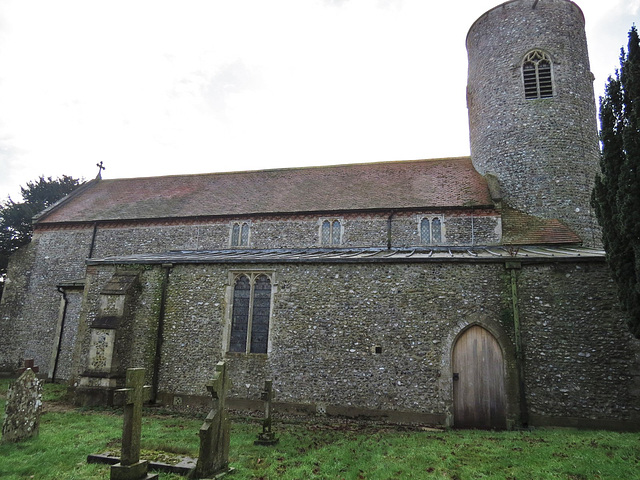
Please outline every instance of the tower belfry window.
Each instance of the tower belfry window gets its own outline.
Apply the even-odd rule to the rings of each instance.
[[[549,56],[541,50],[533,50],[526,55],[523,61],[522,68],[525,96],[526,99],[530,99],[549,98],[553,96],[552,62]]]

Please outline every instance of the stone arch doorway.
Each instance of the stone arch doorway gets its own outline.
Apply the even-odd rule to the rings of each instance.
[[[453,426],[457,428],[506,429],[507,407],[505,384],[505,366],[502,349],[494,336],[486,329],[477,325],[473,325],[462,332],[455,342],[452,358],[453,378]]]

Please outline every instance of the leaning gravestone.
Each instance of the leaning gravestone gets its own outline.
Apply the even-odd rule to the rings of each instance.
[[[37,378],[33,370],[27,368],[19,377],[16,381],[11,384],[8,391],[5,412],[5,417],[2,426],[2,442],[18,442],[38,435],[40,415],[42,406],[42,387],[41,383]]]
[[[126,374],[126,388],[116,390],[116,394],[124,394],[124,413],[122,443],[120,463],[111,466],[110,480],[151,480],[159,478],[157,474],[148,474],[148,461],[140,459],[141,422],[142,418],[142,405],[149,395],[150,387],[144,385],[145,368],[129,368]]]
[[[213,398],[213,406],[199,431],[200,441],[199,455],[196,466],[190,475],[191,479],[219,478],[234,471],[228,465],[228,461],[230,437],[230,424],[225,400],[228,389],[231,388],[231,382],[228,378],[225,362],[217,362],[215,376],[206,386]]]

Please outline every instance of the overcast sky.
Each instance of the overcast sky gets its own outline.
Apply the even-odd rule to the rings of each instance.
[[[460,156],[469,154],[468,125],[465,95],[467,68],[465,36],[476,18],[501,2],[493,0],[461,0],[450,2],[423,0],[194,0],[182,1],[0,0],[0,199],[20,200],[19,187],[41,175],[57,177],[63,174],[90,179],[97,175],[96,163],[105,162],[104,178],[113,178]],[[585,15],[596,97],[602,95],[604,82],[619,64],[619,49],[627,44],[627,32],[640,15],[640,0],[578,0]]]

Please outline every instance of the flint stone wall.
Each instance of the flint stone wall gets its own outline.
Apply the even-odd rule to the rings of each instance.
[[[450,419],[452,406],[451,354],[458,334],[468,326],[477,323],[505,335],[506,344],[502,345],[507,369],[515,370],[514,339],[510,274],[503,263],[459,263],[433,262],[410,264],[329,264],[173,265],[167,291],[159,385],[160,396],[170,407],[208,396],[204,385],[213,375],[216,361],[227,360],[233,382],[231,400],[259,400],[264,379],[272,379],[278,402],[324,411],[336,407],[366,414],[373,412],[408,412],[443,423]],[[575,424],[597,426],[640,426],[638,360],[639,342],[631,337],[617,306],[604,261],[523,265],[517,272],[518,299],[525,364],[524,388],[532,424]],[[232,272],[269,272],[274,280],[269,354],[263,355],[229,354],[226,350]],[[144,294],[144,287],[157,292],[161,267],[147,267],[142,297],[151,301],[158,296]],[[517,422],[518,391],[510,391],[509,419]],[[148,322],[148,341],[155,337],[152,322]],[[115,266],[99,266],[108,278]],[[143,306],[148,315],[158,309]]]
[[[165,252],[171,250],[196,250],[229,248],[230,242],[231,220],[212,221],[208,223],[150,224],[146,226],[137,224],[98,225],[94,239],[94,224],[58,229],[48,228],[37,232],[31,242],[13,255],[9,267],[8,280],[0,306],[0,372],[12,372],[21,365],[24,358],[33,358],[45,373],[54,368],[50,345],[56,344],[61,296],[58,285],[85,277],[85,259],[92,253],[93,259],[116,255]],[[306,248],[319,246],[320,217],[315,215],[251,219],[250,248]],[[500,242],[500,216],[493,210],[479,210],[474,213],[473,225],[467,213],[454,211],[444,213],[445,244],[449,245],[496,244]],[[388,239],[388,213],[337,216],[344,222],[344,240],[341,247],[386,247]],[[418,232],[419,218],[434,211],[395,214],[391,221],[392,245],[396,247],[415,247],[421,245]],[[71,350],[77,355],[84,351],[75,346],[76,338],[68,333],[75,324],[81,330],[87,326],[78,324],[80,312],[73,303],[65,318],[66,330],[62,332],[65,348],[62,368],[55,371],[58,379],[72,380],[78,372],[77,359],[68,357]]]

